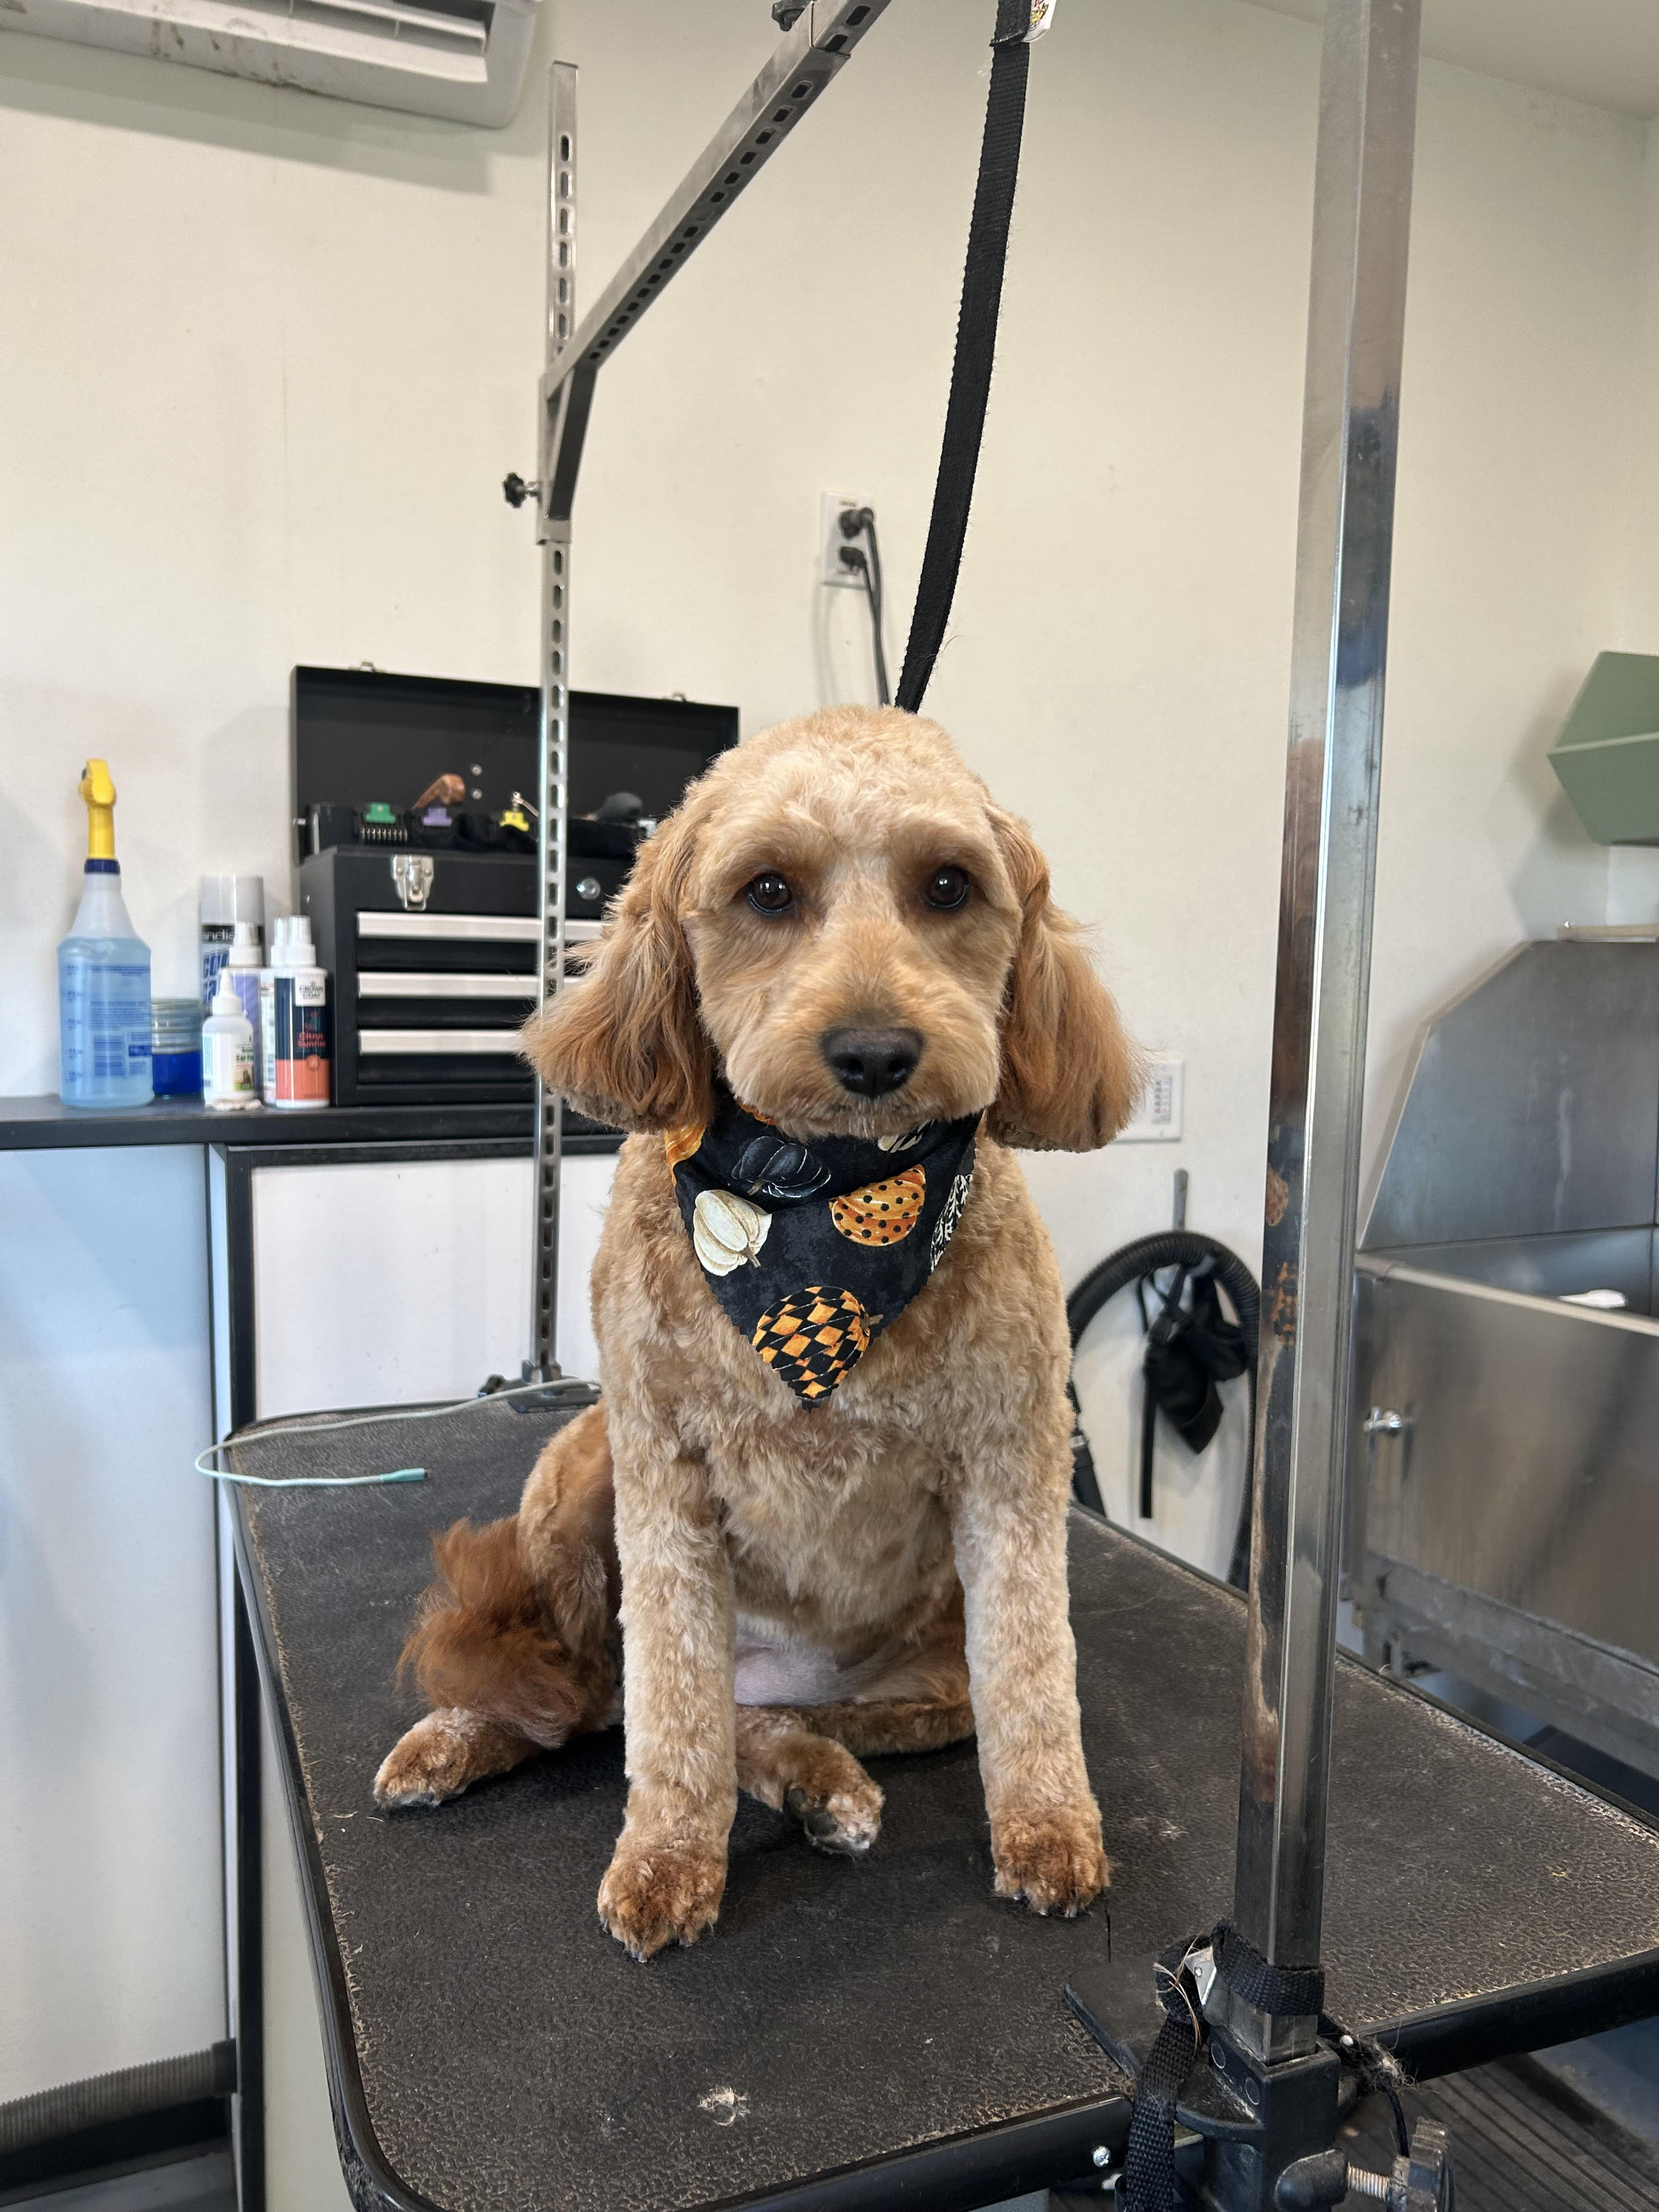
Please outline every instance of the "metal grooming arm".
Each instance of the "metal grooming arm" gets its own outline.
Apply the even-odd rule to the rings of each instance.
[[[529,486],[514,475],[503,486],[511,505],[535,496],[543,562],[538,795],[539,1002],[564,984],[569,723],[568,653],[572,509],[594,385],[603,362],[837,74],[889,0],[811,0],[579,327],[575,325],[576,221],[576,69],[556,62],[550,70],[546,368],[540,389],[538,478]],[[522,1370],[526,1381],[555,1382],[562,1105],[537,1079],[534,1103],[531,1355]]]

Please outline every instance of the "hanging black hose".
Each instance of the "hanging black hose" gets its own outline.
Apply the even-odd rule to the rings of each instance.
[[[1066,1310],[1073,1355],[1087,1328],[1109,1300],[1133,1284],[1139,1288],[1167,1267],[1179,1271],[1173,1288],[1159,1296],[1160,1310],[1148,1326],[1141,1463],[1142,1513],[1149,1514],[1152,1449],[1156,1406],[1161,1403],[1194,1449],[1202,1449],[1213,1435],[1220,1413],[1215,1383],[1242,1372],[1248,1377],[1249,1407],[1245,1481],[1227,1580],[1241,1589],[1248,1584],[1254,1480],[1256,1364],[1260,1311],[1260,1287],[1248,1266],[1229,1248],[1199,1232],[1173,1230],[1152,1233],[1122,1247],[1091,1270],[1069,1296]],[[1073,1413],[1073,1491],[1080,1504],[1103,1515],[1104,1510],[1073,1382],[1067,1382]],[[1227,1324],[1213,1291],[1224,1291],[1237,1319]],[[1193,1304],[1182,1310],[1182,1293],[1191,1284]]]

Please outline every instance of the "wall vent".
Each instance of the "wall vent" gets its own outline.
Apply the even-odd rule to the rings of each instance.
[[[0,0],[0,25],[381,106],[499,129],[511,119],[522,87],[534,27],[536,0]]]

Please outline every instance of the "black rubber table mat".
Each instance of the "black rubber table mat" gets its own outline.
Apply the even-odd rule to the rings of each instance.
[[[622,1743],[617,1731],[536,1761],[439,1809],[381,1814],[369,1795],[378,1762],[419,1709],[392,1674],[436,1527],[509,1510],[553,1418],[489,1404],[437,1420],[244,1437],[234,1454],[242,1472],[291,1477],[424,1464],[431,1479],[406,1487],[236,1492],[262,1664],[279,1694],[291,1782],[304,1808],[319,1921],[332,1932],[346,2113],[371,2170],[446,2212],[645,2212],[732,2203],[866,2168],[864,2202],[883,2203],[880,2163],[922,2151],[945,2197],[969,2204],[1085,2165],[1091,2130],[1121,2134],[1121,2081],[1063,2001],[1067,1981],[1108,1991],[1124,2024],[1147,2016],[1153,1952],[1216,1919],[1231,1903],[1243,1610],[1233,1595],[1083,1516],[1073,1516],[1072,1579],[1086,1747],[1115,1869],[1110,1913],[1047,1923],[996,1899],[974,1749],[873,1762],[888,1798],[882,1837],[866,1863],[815,1855],[790,1821],[742,1800],[721,1920],[699,1944],[638,1966],[599,1928],[593,1899],[623,1815]],[[1449,2067],[1659,2008],[1659,1833],[1395,1685],[1346,1661],[1340,1671],[1327,1919],[1330,2008],[1358,2027],[1407,2022],[1419,2060]],[[1015,2141],[1045,2151],[1047,2172],[1008,2155]],[[988,2182],[981,2197],[960,2184],[964,2155]],[[852,2175],[810,2201],[853,2202]],[[349,2173],[361,2203],[384,2202]]]

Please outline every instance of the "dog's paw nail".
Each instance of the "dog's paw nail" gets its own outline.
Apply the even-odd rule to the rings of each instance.
[[[827,1798],[815,1798],[798,1784],[785,1791],[784,1808],[799,1822],[810,1843],[817,1849],[836,1856],[860,1856],[868,1851],[878,1835],[884,1794],[865,1776],[857,1786],[833,1791]]]
[[[375,1803],[386,1810],[437,1806],[444,1796],[433,1775],[420,1759],[408,1755],[401,1744],[388,1755],[374,1778],[373,1795]]]
[[[671,1943],[690,1944],[715,1921],[723,1893],[726,1869],[724,1852],[711,1849],[655,1846],[617,1852],[601,1885],[598,1901],[600,1921],[635,1958],[643,1960]]]
[[[1097,1818],[1088,1813],[1045,1812],[1030,1816],[1005,1816],[994,1823],[993,1839],[996,1894],[1023,1899],[1042,1917],[1055,1912],[1071,1918],[1091,1904],[1108,1885],[1110,1869],[1101,1845]]]

